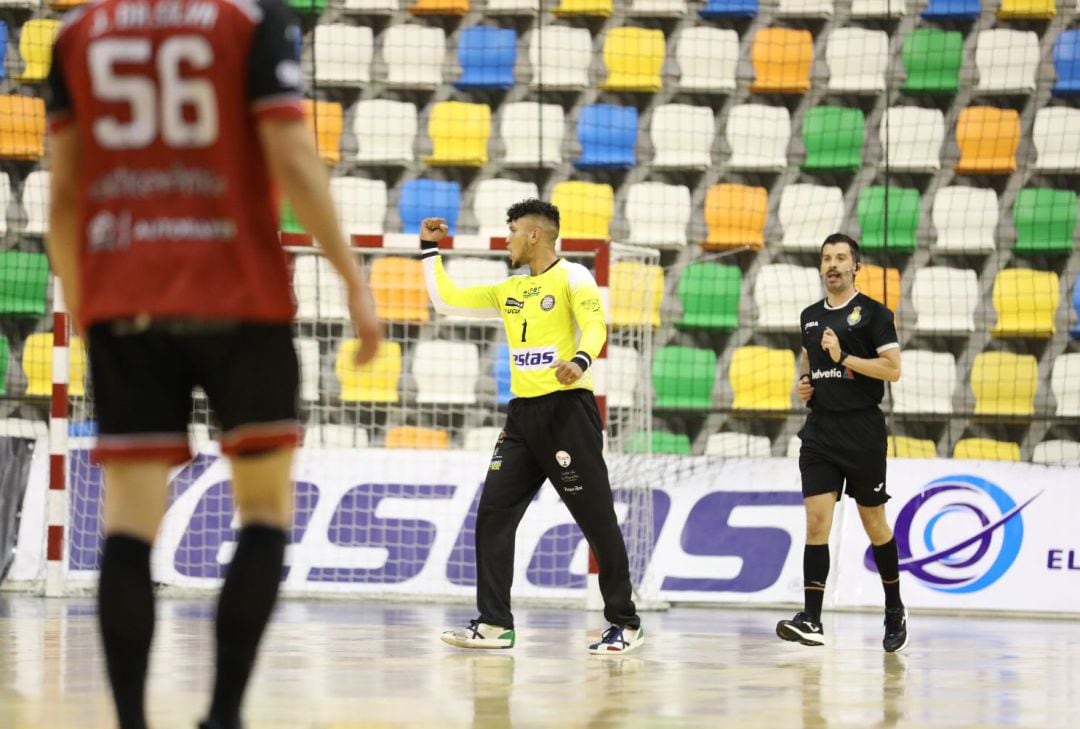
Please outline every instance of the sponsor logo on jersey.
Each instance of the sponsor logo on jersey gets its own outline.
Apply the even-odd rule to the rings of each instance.
[[[804,326],[804,331],[819,326],[819,322],[815,320],[816,321],[811,321],[806,323]]]
[[[555,297],[549,294],[543,297],[540,304],[541,309],[545,311],[549,311],[553,309],[555,305]]]
[[[517,308],[519,309],[524,307],[524,302],[520,300],[516,299],[512,297],[507,297],[503,305],[508,308]]]
[[[511,350],[512,364],[520,370],[540,370],[549,368],[557,359],[556,347],[537,347]]]
[[[596,312],[600,310],[601,304],[599,300],[595,298],[591,298],[582,302],[581,306],[584,310],[592,312]]]
[[[829,370],[811,370],[811,376],[812,380],[825,379],[840,379],[844,378],[843,370],[834,368]]]
[[[523,291],[521,296],[525,299],[531,298],[537,295],[539,295],[541,288],[538,286]]]
[[[861,312],[861,306],[855,306],[852,312],[848,316],[846,320],[849,325],[852,326],[856,325],[862,319]]]

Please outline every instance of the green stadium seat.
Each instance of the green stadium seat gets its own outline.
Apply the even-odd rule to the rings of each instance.
[[[0,395],[6,395],[6,377],[9,366],[9,358],[10,348],[8,340],[3,334],[0,334]]]
[[[859,243],[864,250],[887,250],[897,252],[911,252],[917,248],[917,230],[920,218],[920,196],[917,189],[888,186],[871,186],[861,191],[857,206],[856,214],[862,233]],[[886,231],[886,219],[889,225]],[[888,203],[886,211],[886,198]]]
[[[1013,215],[1016,232],[1016,241],[1013,251],[1019,253],[1050,254],[1069,254],[1074,250],[1077,221],[1077,193],[1071,190],[1064,190],[1037,188],[1027,188],[1019,191],[1013,209]]]
[[[739,267],[709,262],[698,262],[690,265],[684,270],[678,284],[677,293],[683,308],[682,318],[676,323],[677,327],[692,329],[734,329],[738,327],[738,312],[741,290],[741,273]]]
[[[282,198],[280,202],[280,232],[287,233],[297,233],[302,234],[307,232],[297,219],[293,210],[287,198]]]
[[[932,28],[918,28],[909,33],[903,42],[902,59],[907,77],[901,90],[911,93],[955,94],[959,85],[959,74],[963,57],[963,35],[957,31],[948,31]]]
[[[652,431],[651,435],[643,432],[638,432],[631,434],[627,447],[627,453],[647,453],[685,455],[691,455],[691,447],[689,435],[658,431]]]
[[[654,407],[675,409],[704,410],[711,408],[713,387],[715,382],[717,358],[713,350],[674,345],[660,348],[654,356],[652,379],[655,394]]]
[[[818,106],[808,111],[803,120],[802,135],[806,150],[806,157],[802,167],[805,171],[838,171],[859,169],[862,165],[862,151],[865,135],[865,118],[860,109],[829,106]]]
[[[327,0],[287,0],[287,5],[293,9],[297,14],[304,15],[321,15],[325,10],[327,6]]]
[[[46,291],[49,274],[49,264],[45,254],[14,251],[0,252],[0,314],[36,317],[44,316],[46,309]]]

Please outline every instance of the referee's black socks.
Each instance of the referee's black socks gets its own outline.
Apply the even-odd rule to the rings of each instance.
[[[887,608],[894,608],[902,606],[900,594],[898,548],[894,537],[883,545],[872,545],[872,551],[883,585],[885,596],[885,604]]]
[[[803,570],[804,574],[804,594],[805,606],[804,611],[809,618],[815,622],[821,623],[821,614],[825,587],[830,567],[830,556],[828,544],[818,545],[807,544],[804,548]]]

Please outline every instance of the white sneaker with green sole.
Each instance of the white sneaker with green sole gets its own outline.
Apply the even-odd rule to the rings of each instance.
[[[478,619],[470,621],[469,627],[446,630],[441,635],[441,640],[450,645],[461,648],[476,649],[499,649],[512,648],[515,643],[515,632],[513,628],[506,628],[482,623]]]

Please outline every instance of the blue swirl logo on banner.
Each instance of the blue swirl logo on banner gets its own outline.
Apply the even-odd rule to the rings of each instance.
[[[1041,494],[1036,494],[1020,505],[1001,487],[982,478],[970,475],[951,475],[929,482],[919,495],[907,501],[896,519],[895,534],[902,571],[907,571],[928,587],[941,592],[962,594],[977,592],[995,583],[1013,564],[1021,547],[1024,530],[1021,511]],[[872,550],[867,549],[863,563],[873,572],[877,572]],[[948,532],[948,542],[943,545],[942,532]]]

